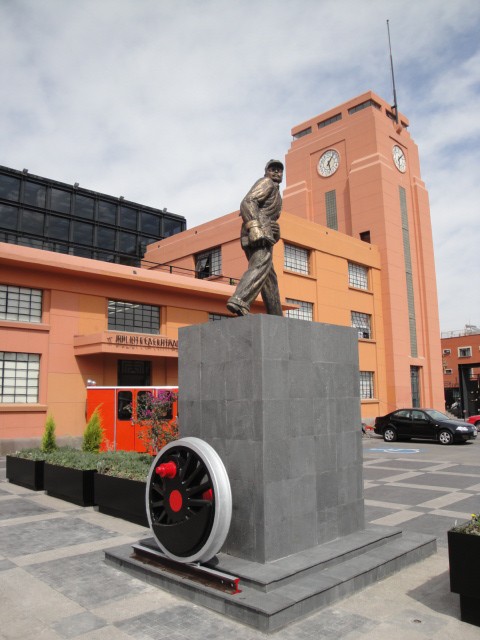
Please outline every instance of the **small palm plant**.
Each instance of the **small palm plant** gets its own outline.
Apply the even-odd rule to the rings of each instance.
[[[47,418],[40,448],[42,452],[46,453],[50,453],[58,448],[56,441],[56,436],[55,432],[56,428],[55,422],[53,416],[49,415]]]
[[[98,453],[101,445],[104,433],[100,411],[100,405],[95,408],[86,426],[83,436],[82,450],[85,452]]]

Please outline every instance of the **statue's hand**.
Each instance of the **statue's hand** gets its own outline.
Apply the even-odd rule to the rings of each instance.
[[[249,238],[249,242],[251,246],[263,246],[266,241],[265,233],[263,229],[258,226],[251,226],[248,232]]]
[[[273,221],[270,224],[271,229],[272,233],[275,243],[280,239],[280,226],[278,222]]]

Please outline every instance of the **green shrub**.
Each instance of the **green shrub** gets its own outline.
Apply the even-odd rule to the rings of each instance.
[[[48,454],[45,461],[50,464],[82,470],[97,470],[98,454],[90,452],[86,452],[69,447],[61,447],[54,451]]]
[[[39,448],[31,448],[27,449],[23,449],[9,455],[16,457],[21,458],[27,459],[35,461],[41,461],[47,458],[48,454],[44,452]]]
[[[142,481],[146,481],[150,468],[154,458],[148,454],[131,451],[117,451],[115,452],[109,452],[101,453],[98,459],[97,470],[100,473],[112,476]]]
[[[82,451],[87,452],[98,453],[102,442],[104,432],[100,412],[100,405],[95,408],[86,426],[83,437]]]
[[[59,447],[57,447],[55,431],[56,427],[55,422],[53,416],[49,415],[47,418],[41,444],[41,451],[45,453],[49,453],[54,451]]]

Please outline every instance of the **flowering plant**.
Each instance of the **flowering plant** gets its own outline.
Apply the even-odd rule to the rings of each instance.
[[[126,407],[132,412],[132,424],[140,427],[138,436],[145,447],[146,452],[154,455],[169,442],[178,438],[178,426],[176,418],[172,414],[172,406],[177,397],[176,393],[169,390],[162,390],[155,396],[150,391],[137,398],[136,411],[132,411],[132,406]]]
[[[460,525],[454,527],[453,530],[457,532],[480,536],[480,513],[476,514],[471,514],[471,519],[467,522]]]

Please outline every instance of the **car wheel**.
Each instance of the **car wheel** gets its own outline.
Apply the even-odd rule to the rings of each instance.
[[[392,427],[387,427],[384,431],[383,435],[384,439],[384,441],[389,442],[393,442],[397,440],[397,435],[396,430]]]
[[[450,431],[446,430],[441,430],[439,434],[439,440],[441,444],[446,445],[452,444],[453,440],[453,436]]]

